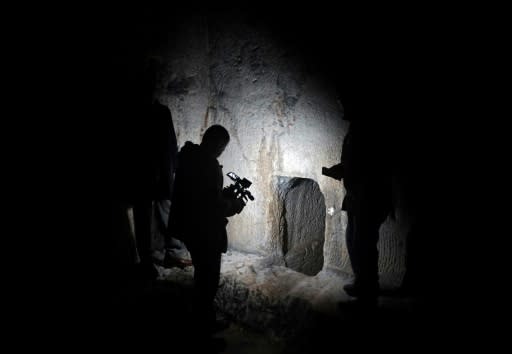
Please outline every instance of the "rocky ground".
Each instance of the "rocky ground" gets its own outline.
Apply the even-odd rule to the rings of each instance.
[[[315,276],[308,276],[282,266],[271,265],[266,258],[255,255],[230,251],[223,256],[221,281],[216,300],[220,316],[230,320],[230,327],[215,336],[225,339],[226,344],[223,353],[278,353],[282,354],[299,353],[315,353],[319,351],[330,351],[334,348],[363,347],[378,343],[398,350],[401,345],[406,349],[418,349],[414,343],[421,343],[429,336],[435,337],[436,329],[426,326],[427,318],[424,303],[417,298],[386,295],[380,296],[375,306],[362,306],[343,292],[343,285],[350,280],[349,275],[330,270],[323,270]],[[187,350],[197,344],[194,335],[194,323],[190,322],[191,304],[191,293],[193,282],[193,267],[166,269],[158,266],[159,278],[155,282],[129,283],[119,288],[113,299],[112,313],[116,319],[112,324],[118,329],[124,329],[123,338],[140,339],[168,348],[183,348]]]

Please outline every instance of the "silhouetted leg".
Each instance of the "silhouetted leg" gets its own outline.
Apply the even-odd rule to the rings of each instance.
[[[380,224],[375,220],[365,216],[349,213],[346,235],[346,239],[351,265],[354,273],[355,279],[353,286],[344,287],[349,295],[358,297],[363,296],[376,296],[378,288],[378,252],[377,245],[379,234],[379,228]]]
[[[215,322],[215,317],[214,299],[216,295],[219,283],[220,276],[221,256],[221,252],[208,251],[204,245],[205,249],[199,249],[192,247],[190,251],[194,268],[194,298],[196,317],[199,322],[197,327],[204,332],[208,332],[211,327]]]
[[[356,227],[357,227],[355,215],[351,212],[348,212],[347,217],[348,215],[346,234],[346,242],[350,260],[353,272],[357,280],[358,273],[360,275],[360,263],[358,259],[358,255],[356,245]]]
[[[169,223],[171,220],[171,215],[170,211],[171,207],[171,200],[156,200],[154,204],[154,212],[156,224],[155,225],[159,234],[163,236],[163,246],[165,254],[163,264],[164,268],[171,268],[175,267],[184,268],[192,265],[189,253],[184,243],[173,236],[175,236],[170,232]]]
[[[151,262],[151,231],[152,209],[152,204],[151,200],[142,200],[134,203],[133,209],[135,232],[138,253],[141,261],[141,263],[146,263]]]
[[[217,292],[220,276],[221,252],[208,252],[208,245],[201,245],[199,249],[192,247],[189,243],[188,245],[194,266],[194,324],[193,328],[194,336],[194,340],[192,343],[192,348],[200,349],[203,353],[206,347],[208,352],[215,353],[223,351],[226,345],[224,338],[212,337],[216,318],[214,306],[214,299]]]
[[[158,233],[158,234],[163,236],[164,244],[166,241],[168,232],[167,231],[170,206],[170,200],[155,200],[153,204],[153,210],[155,223],[154,228]]]
[[[158,275],[158,272],[154,266],[152,260],[151,237],[152,207],[152,200],[141,200],[134,203],[133,209],[135,233],[137,248],[140,260],[140,265],[143,277],[151,279],[156,279]]]
[[[361,217],[358,223],[358,234],[355,240],[355,247],[358,259],[358,271],[356,278],[363,288],[370,291],[378,289],[378,250],[377,245],[379,237],[379,230],[380,224],[379,220],[371,217]]]

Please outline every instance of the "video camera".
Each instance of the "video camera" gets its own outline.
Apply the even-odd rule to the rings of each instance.
[[[244,201],[247,201],[247,198],[253,201],[254,199],[253,195],[247,190],[251,185],[253,183],[245,178],[242,179],[233,172],[230,172],[226,175],[235,182],[229,186],[225,188],[225,192],[229,194],[235,198],[243,198]]]

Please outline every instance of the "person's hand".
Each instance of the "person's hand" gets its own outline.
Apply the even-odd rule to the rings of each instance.
[[[246,204],[242,198],[237,198],[233,200],[233,204],[235,212],[238,214],[242,211]]]
[[[341,164],[339,164],[329,168],[327,167],[322,167],[322,175],[324,175],[333,178],[337,180],[341,180],[343,177],[343,168]]]

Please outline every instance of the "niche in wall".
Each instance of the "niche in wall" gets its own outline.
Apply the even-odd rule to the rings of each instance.
[[[282,250],[286,266],[292,269],[307,275],[315,275],[322,269],[324,261],[323,252],[325,237],[325,220],[326,214],[324,197],[320,190],[318,183],[311,179],[303,178],[278,176],[278,181],[277,185],[280,211],[281,216],[279,220],[280,239],[282,240]]]

